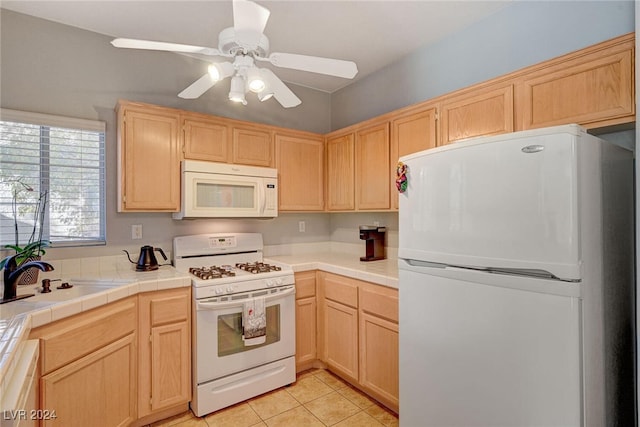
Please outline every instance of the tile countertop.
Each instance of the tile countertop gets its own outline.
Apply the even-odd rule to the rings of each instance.
[[[313,252],[294,255],[273,255],[265,256],[265,262],[272,261],[290,265],[293,267],[294,272],[313,270],[320,270],[353,278],[393,288],[398,288],[398,264],[396,258],[389,258],[384,260],[363,262],[359,258],[360,256],[350,252],[340,252],[329,251],[325,252]]]
[[[171,265],[164,265],[152,272],[136,272],[134,267],[122,256],[113,256],[67,260],[46,260],[54,266],[54,271],[41,273],[37,285],[19,287],[18,294],[37,293],[35,297],[0,305],[0,396],[12,379],[7,373],[13,371],[23,347],[27,341],[31,329],[70,316],[143,292],[191,286],[191,280],[188,274],[178,272]],[[295,272],[314,270],[321,270],[398,289],[398,274],[397,261],[395,257],[384,260],[367,262],[360,261],[358,254],[347,245],[338,248],[312,244],[311,251],[303,245],[295,249],[296,255],[290,255],[291,247],[286,247],[288,254],[281,254],[279,249],[265,253],[265,262],[272,261],[290,265]],[[39,288],[41,278],[57,279],[61,278],[74,285],[76,297],[68,299],[48,299],[56,292],[66,292],[54,289],[60,282],[52,282],[52,293],[41,296],[32,288]]]
[[[35,297],[0,305],[0,395],[4,394],[12,379],[9,374],[13,372],[31,329],[67,317],[143,292],[191,286],[191,280],[188,274],[178,272],[171,265],[161,266],[157,271],[137,272],[131,264],[122,262],[122,257],[101,257],[100,261],[88,259],[76,260],[72,263],[68,260],[56,261],[47,261],[54,265],[54,271],[40,274],[38,285],[19,286],[18,294],[35,293]],[[68,291],[55,289],[61,282],[51,282],[51,294],[40,294],[33,288],[39,288],[41,278],[57,279],[62,278],[75,286],[68,300],[61,294]],[[70,264],[79,268],[69,268]],[[87,264],[91,264],[91,268],[87,268]]]

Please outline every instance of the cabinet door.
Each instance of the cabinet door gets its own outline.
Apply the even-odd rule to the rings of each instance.
[[[395,185],[396,173],[396,168],[399,158],[405,155],[436,147],[437,143],[436,136],[436,121],[437,113],[435,108],[429,108],[414,112],[408,113],[391,120],[391,148],[390,164],[391,178],[391,209],[398,210],[398,199],[397,190]]]
[[[179,116],[176,111],[157,108],[144,109],[124,106],[119,111],[119,181],[119,211],[153,211],[176,212],[180,207],[180,155],[179,132]]]
[[[331,370],[356,383],[358,379],[358,286],[359,281],[331,273],[321,272],[318,276],[319,334],[318,347],[321,360],[327,364]]]
[[[296,361],[297,371],[304,370],[305,365],[317,359],[316,350],[316,327],[317,305],[315,296],[296,300]]]
[[[394,411],[398,412],[399,384],[399,351],[398,342],[399,332],[398,328],[399,310],[398,290],[365,282],[361,282],[359,286],[359,318],[360,326],[359,333],[360,345],[359,364],[360,384],[364,390]]]
[[[332,369],[354,381],[358,381],[358,313],[357,309],[326,299],[323,301],[324,307],[324,317],[323,322],[324,338],[324,362]]]
[[[198,116],[188,116],[182,118],[182,123],[184,138],[184,155],[185,159],[190,159],[217,162],[228,162],[230,155],[230,133],[229,126],[221,120],[216,120]]]
[[[190,401],[190,330],[187,321],[154,327],[151,336],[151,407],[153,411]]]
[[[296,364],[298,372],[307,368],[309,364],[317,359],[317,313],[316,290],[316,275],[315,271],[295,272],[296,300]]]
[[[521,129],[526,129],[571,123],[577,123],[587,128],[591,128],[629,122],[635,115],[633,63],[633,39],[618,46],[600,50],[594,53],[532,73],[522,79],[518,105],[522,112]]]
[[[43,421],[43,426],[126,426],[136,420],[137,379],[136,360],[136,335],[132,333],[95,352],[40,378],[42,393],[40,407],[44,409],[55,410],[56,419]]]
[[[316,211],[324,209],[324,143],[322,137],[318,136],[317,138],[296,136],[276,135],[275,139],[276,153],[276,167],[278,171],[279,185],[279,211]]]
[[[441,115],[441,132],[440,145],[445,145],[460,140],[475,137],[492,135],[513,132],[514,128],[513,93],[513,84],[507,84],[499,87],[492,86],[472,91],[461,95],[448,97],[442,104]]]
[[[273,146],[271,132],[259,129],[258,127],[252,129],[239,127],[233,127],[232,152],[232,163],[266,167],[273,167]]]
[[[385,123],[356,131],[355,158],[356,171],[355,175],[356,209],[360,210],[377,209],[390,209],[390,199],[391,177],[389,163],[390,154],[389,125]]]
[[[355,183],[354,177],[355,165],[355,153],[354,134],[350,133],[342,136],[328,138],[326,143],[327,179],[327,210],[351,210],[355,209],[354,187]]]
[[[191,302],[189,287],[142,294],[139,296],[140,316],[140,356],[139,393],[139,416],[143,417],[157,411],[188,402],[191,394],[190,381],[191,369],[190,318]]]

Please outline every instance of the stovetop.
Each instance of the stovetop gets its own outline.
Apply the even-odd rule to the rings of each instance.
[[[262,254],[263,248],[262,235],[258,233],[218,233],[176,237],[173,244],[174,265],[177,270],[191,273],[193,292],[196,299],[213,296],[227,295],[231,294],[294,284],[294,275],[291,266],[275,263],[268,263],[263,260]]]
[[[260,261],[250,262],[237,263],[234,265],[224,265],[216,266],[216,265],[197,267],[190,267],[188,272],[202,280],[213,280],[226,277],[235,277],[238,273],[241,275],[245,272],[253,274],[259,274],[277,271],[282,271],[282,267],[280,266],[268,264]]]

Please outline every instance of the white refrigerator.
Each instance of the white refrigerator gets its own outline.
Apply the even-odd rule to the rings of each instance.
[[[595,137],[575,124],[474,139],[401,157],[406,166],[407,188],[399,197],[399,263],[400,423],[401,427],[594,426],[635,425],[634,345],[633,206],[633,153]]]

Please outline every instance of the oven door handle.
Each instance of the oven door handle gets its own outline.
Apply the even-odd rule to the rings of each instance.
[[[248,299],[242,299],[244,300],[239,300],[223,302],[202,302],[196,301],[197,309],[217,309],[230,307],[235,306],[242,305]],[[265,302],[295,294],[295,286],[292,286],[287,289],[281,292],[267,296],[265,299]]]

